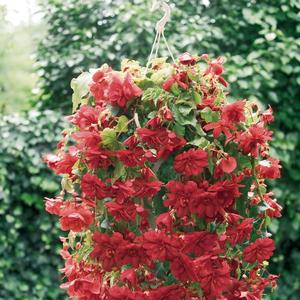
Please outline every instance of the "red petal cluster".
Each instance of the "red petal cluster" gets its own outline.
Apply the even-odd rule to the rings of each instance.
[[[62,271],[65,282],[61,287],[65,289],[71,299],[88,300],[240,300],[253,299],[260,300],[267,286],[274,287],[277,276],[271,275],[266,271],[266,262],[274,253],[274,243],[267,231],[267,221],[281,216],[281,208],[272,192],[267,191],[266,179],[280,178],[280,163],[277,159],[270,157],[268,143],[273,135],[266,127],[273,119],[271,107],[262,114],[244,99],[228,104],[222,86],[228,86],[223,76],[224,70],[222,57],[211,61],[208,56],[195,57],[185,52],[174,66],[158,61],[146,76],[132,60],[118,72],[105,65],[94,73],[84,102],[75,113],[66,118],[73,127],[64,131],[56,153],[43,157],[49,167],[62,176],[62,192],[55,198],[46,198],[45,207],[48,212],[59,217],[61,229],[69,232],[68,237],[62,237],[63,248],[61,254],[66,263]],[[197,63],[201,59],[207,62],[207,67],[203,71]],[[161,78],[156,82],[151,74],[159,73]]]
[[[105,102],[109,103],[114,106],[118,106],[124,108],[126,107],[128,101],[132,100],[133,98],[141,96],[142,90],[133,82],[132,77],[129,73],[126,73],[125,77],[123,80],[117,72],[113,72],[111,68],[106,67],[97,71],[93,76],[93,81],[90,85],[90,90],[97,104],[101,105]]]
[[[208,160],[207,153],[201,149],[191,149],[181,154],[177,155],[174,161],[174,168],[177,172],[187,176],[193,176],[197,175],[202,172],[204,168],[208,166]]]

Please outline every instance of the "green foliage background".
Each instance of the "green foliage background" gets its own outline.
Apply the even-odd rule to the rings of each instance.
[[[1,142],[0,151],[0,238],[0,299],[28,300],[37,299],[58,299],[61,292],[58,288],[59,284],[59,276],[58,267],[61,263],[58,254],[60,234],[56,220],[45,212],[43,206],[43,196],[55,194],[59,187],[59,181],[41,161],[42,154],[55,148],[55,141],[58,141],[63,124],[60,115],[56,112],[46,110],[42,112],[32,111],[22,116],[16,114],[2,117],[0,121],[0,138]]]
[[[55,191],[55,181],[39,159],[41,153],[52,149],[58,136],[61,111],[68,115],[71,111],[71,97],[70,80],[83,70],[96,67],[106,62],[117,68],[124,57],[146,61],[153,41],[155,22],[162,15],[158,12],[150,15],[148,4],[141,0],[112,1],[96,0],[46,0],[43,7],[48,24],[47,36],[40,44],[37,55],[40,93],[35,106],[41,111],[50,108],[57,112],[40,112],[36,118],[29,114],[22,117],[4,117],[0,124],[0,134],[5,143],[0,143],[0,180],[2,188],[0,199],[1,226],[0,245],[0,281],[10,282],[0,292],[0,299],[64,299],[58,288],[57,270],[60,265],[59,259],[55,256],[58,234],[53,224],[55,220],[42,212],[42,197]],[[272,271],[281,274],[278,291],[265,299],[295,300],[300,299],[300,248],[300,191],[298,187],[300,180],[300,125],[298,118],[300,111],[300,67],[299,63],[300,29],[299,14],[300,4],[298,0],[240,0],[236,1],[222,0],[211,0],[208,7],[198,0],[177,0],[172,16],[165,33],[175,54],[187,51],[198,54],[207,53],[215,57],[221,55],[226,57],[226,78],[230,83],[231,96],[235,99],[246,98],[259,101],[264,106],[271,104],[275,112],[276,121],[273,127],[275,137],[272,147],[273,154],[283,161],[283,178],[274,184],[273,189],[280,201],[284,205],[283,218],[272,223],[270,230],[274,235],[277,245],[277,251],[271,266]],[[162,46],[161,55],[168,54]],[[36,142],[32,142],[33,135]]]

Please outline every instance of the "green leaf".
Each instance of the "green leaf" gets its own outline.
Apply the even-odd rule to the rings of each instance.
[[[209,107],[205,107],[201,112],[200,114],[202,119],[205,120],[206,123],[217,122],[219,119],[219,113],[211,110]]]
[[[109,220],[106,218],[101,222],[100,227],[100,228],[107,229],[111,228],[110,227],[109,224]]]
[[[126,170],[124,166],[120,161],[116,161],[115,165],[114,163],[115,168],[113,173],[112,182],[115,182],[116,181],[126,174]]]
[[[190,70],[188,70],[188,77],[192,80],[198,82],[199,78],[198,72],[197,74],[195,74]]]
[[[72,79],[71,83],[71,87],[73,91],[72,99],[73,105],[73,112],[76,111],[77,107],[80,105],[83,98],[84,97],[89,93],[89,83],[91,82],[92,78],[92,74],[88,72],[85,72],[81,74],[76,78]]]
[[[202,101],[202,98],[200,94],[198,92],[194,91],[193,90],[192,96],[193,94],[193,98],[195,102],[198,106],[199,103],[200,105]]]
[[[180,102],[176,102],[176,106],[177,106],[179,111],[181,114],[186,115],[190,113],[196,108],[194,103],[186,101],[178,101]]]
[[[170,90],[172,94],[176,95],[174,96],[179,96],[181,91],[180,90],[180,89],[177,83],[175,83],[171,86],[171,90]]]
[[[189,144],[193,145],[197,147],[202,148],[202,149],[207,147],[210,143],[208,140],[203,137],[198,137],[188,143]]]
[[[101,135],[101,139],[102,145],[112,149],[114,149],[118,143],[115,129],[109,128],[105,128],[102,133]]]
[[[205,133],[200,125],[201,124],[196,124],[195,128],[198,135],[202,137],[206,136],[206,133]]]
[[[116,133],[117,132],[121,132],[124,133],[128,131],[128,118],[125,116],[123,115],[118,118],[118,122],[115,128]]]
[[[64,175],[64,176],[61,181],[61,185],[63,190],[69,193],[73,193],[74,192],[74,188],[72,180],[69,177],[69,175]]]
[[[142,97],[142,101],[147,101],[145,102],[152,101],[153,101],[156,106],[157,102],[161,95],[163,91],[161,88],[149,88],[143,93]]]
[[[214,170],[214,163],[213,158],[211,154],[212,153],[209,153],[208,158],[208,168],[210,173],[213,174]]]
[[[172,129],[172,130],[178,134],[180,136],[184,136],[185,132],[185,127],[177,123],[175,123],[175,124]]]
[[[140,81],[136,80],[136,84],[143,90],[146,90],[155,86],[155,82],[152,80],[148,78],[145,78],[141,80]]]
[[[193,282],[190,287],[195,290],[197,290],[198,295],[200,298],[201,300],[203,296],[203,292],[201,288],[199,283],[197,282]]]
[[[195,127],[197,123],[196,116],[195,117],[194,107],[192,107],[196,104],[192,102],[182,101],[180,102],[171,104],[171,109],[175,119],[180,125],[191,125]]]

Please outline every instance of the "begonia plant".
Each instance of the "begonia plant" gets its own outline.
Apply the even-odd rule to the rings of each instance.
[[[73,90],[73,114],[67,118],[71,126],[64,131],[56,154],[45,155],[45,161],[56,173],[62,175],[62,191],[55,199],[46,198],[46,211],[59,217],[62,230],[69,234],[61,238],[63,245],[61,254],[65,261],[62,288],[66,289],[70,298],[81,300],[107,299],[112,300],[180,300],[185,299],[226,300],[261,300],[267,287],[275,288],[277,276],[267,271],[268,262],[274,251],[274,243],[267,229],[271,219],[281,217],[281,207],[268,189],[265,180],[280,178],[280,162],[270,156],[268,144],[273,134],[267,127],[273,121],[272,108],[261,111],[257,104],[241,99],[231,100],[226,90],[228,84],[223,76],[223,58],[211,59],[206,55],[196,56],[186,53],[181,55],[176,63],[170,64],[163,58],[153,59],[150,69],[142,68],[137,61],[124,60],[118,72],[107,65],[83,73],[71,83]]]

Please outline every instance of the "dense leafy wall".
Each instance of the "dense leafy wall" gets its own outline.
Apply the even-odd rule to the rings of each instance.
[[[61,299],[62,295],[58,288],[59,284],[59,276],[58,269],[61,265],[59,256],[55,255],[58,251],[59,242],[58,240],[59,232],[51,217],[44,212],[43,201],[43,195],[50,195],[59,188],[59,182],[46,167],[41,160],[41,154],[52,150],[63,126],[60,115],[47,109],[44,113],[33,111],[23,116],[18,115],[0,116],[0,244],[0,299],[28,300],[41,299]]]

